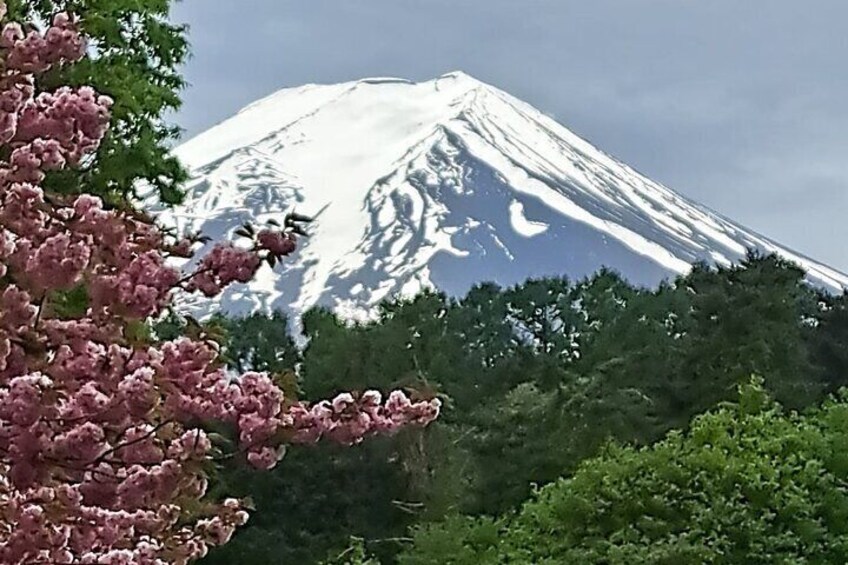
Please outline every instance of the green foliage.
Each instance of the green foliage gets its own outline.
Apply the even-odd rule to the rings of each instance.
[[[45,303],[52,309],[54,314],[59,317],[65,319],[75,319],[81,317],[88,308],[89,302],[89,297],[85,285],[81,284],[65,291],[57,291],[52,293],[45,299]]]
[[[448,520],[439,525],[416,529],[414,547],[403,555],[399,562],[419,565],[445,563],[633,564],[770,563],[844,563],[848,558],[848,494],[843,487],[848,476],[848,401],[831,401],[809,415],[784,414],[757,382],[742,388],[738,401],[694,419],[688,432],[674,432],[652,447],[640,448],[609,445],[599,457],[584,461],[574,475],[541,489],[500,534],[488,537],[486,543],[474,545],[467,542],[476,530],[493,527],[488,519]]]
[[[414,549],[400,554],[398,562],[402,565],[426,565],[430,564],[473,565],[496,562],[504,523],[487,518],[473,518],[465,516],[451,515],[439,524],[420,525],[412,529]]]
[[[201,563],[218,564],[264,565],[268,563],[317,563],[331,556],[339,555],[352,535],[371,541],[402,537],[412,517],[400,503],[406,500],[407,479],[403,469],[392,461],[397,459],[402,445],[409,438],[403,435],[395,439],[382,439],[351,448],[328,445],[290,449],[280,465],[271,471],[257,471],[235,463],[221,471],[218,484],[222,491],[239,496],[250,496],[257,507],[247,524],[228,545],[214,549]],[[368,543],[369,552],[387,560],[400,549],[398,542]]]
[[[769,375],[769,385],[779,401],[793,408],[808,405],[821,395],[823,385],[809,375],[810,362],[803,338],[805,327],[802,321],[816,316],[813,292],[803,281],[803,271],[775,256],[761,257],[752,254],[742,265],[719,269],[717,273],[698,267],[681,284],[692,296],[690,304],[692,329],[687,337],[693,342],[687,349],[692,352],[714,352],[712,356],[690,355],[682,361],[681,374],[687,375],[700,386],[697,390],[688,389],[690,395],[701,396],[702,402],[697,404],[698,413],[714,405],[714,396],[702,396],[703,389],[733,389],[738,382],[753,373]]]
[[[160,341],[170,341],[178,338],[186,333],[187,324],[186,320],[173,311],[168,311],[162,318],[153,323],[153,331],[156,337]]]
[[[288,320],[285,314],[277,312],[270,315],[254,314],[240,318],[230,319],[219,317],[214,318],[211,323],[219,327],[225,336],[223,354],[233,368],[240,372],[251,371],[258,371],[278,374],[294,370],[299,360],[299,352],[288,330]]]
[[[308,400],[330,397],[340,390],[409,388],[438,394],[446,402],[442,418],[424,433],[410,433],[351,449],[292,449],[278,469],[269,474],[252,473],[234,465],[223,470],[218,480],[235,492],[253,495],[258,510],[229,545],[210,554],[206,563],[318,562],[336,559],[372,559],[380,563],[443,563],[499,562],[532,562],[518,540],[506,553],[499,532],[515,540],[518,521],[509,518],[538,487],[590,473],[584,469],[615,456],[607,465],[636,470],[629,458],[649,457],[639,450],[660,440],[673,429],[685,429],[694,416],[738,397],[737,389],[755,373],[769,376],[763,385],[770,395],[793,409],[817,403],[845,379],[848,358],[840,347],[846,334],[846,298],[824,296],[803,284],[801,271],[777,258],[751,256],[742,266],[716,269],[697,267],[691,275],[652,290],[633,287],[610,270],[585,280],[541,279],[504,289],[492,284],[479,285],[459,300],[428,291],[412,299],[383,304],[378,321],[366,324],[346,324],[325,310],[310,311],[303,320],[307,347],[299,352],[285,331],[288,322],[280,315],[232,319],[216,318],[205,324],[167,320],[155,329],[161,339],[186,331],[216,335],[231,366],[238,370],[259,369],[298,375],[292,392]],[[789,421],[753,396],[719,414],[732,415],[748,404],[753,415]],[[598,519],[619,526],[627,515],[614,513]],[[415,547],[407,552],[409,527],[413,527]],[[361,538],[362,553],[349,543],[352,535]],[[606,459],[585,463],[601,453]]]
[[[47,187],[58,192],[86,192],[100,195],[117,205],[133,194],[139,182],[147,184],[164,203],[178,203],[182,196],[180,188],[188,176],[177,160],[169,154],[169,145],[178,135],[179,129],[163,121],[164,114],[180,107],[179,93],[186,83],[177,70],[189,54],[185,27],[168,22],[171,0],[7,0],[10,12],[17,21],[47,21],[58,11],[66,10],[80,16],[82,29],[91,40],[89,57],[75,64],[56,69],[41,79],[40,88],[50,90],[62,85],[89,86],[113,98],[112,124],[95,157],[80,168],[51,175],[46,182]]]
[[[819,304],[822,311],[815,328],[807,332],[806,336],[811,355],[822,379],[831,391],[848,385],[848,346],[848,292],[836,297],[825,295],[818,296]]]
[[[337,556],[325,562],[322,562],[322,565],[379,565],[378,561],[368,556],[363,538],[351,537],[351,545]]]

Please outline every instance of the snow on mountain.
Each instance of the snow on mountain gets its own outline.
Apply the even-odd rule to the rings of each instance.
[[[229,237],[246,220],[260,223],[294,209],[317,218],[296,254],[274,272],[265,265],[254,283],[232,287],[214,304],[199,299],[186,305],[202,313],[219,306],[232,313],[277,308],[296,314],[316,305],[330,306],[346,317],[366,318],[380,300],[395,295],[410,295],[430,285],[452,294],[462,294],[478,281],[494,281],[507,286],[533,276],[566,274],[577,279],[607,265],[637,283],[650,284],[687,271],[696,260],[725,263],[740,259],[748,247],[780,254],[806,268],[810,282],[838,291],[848,286],[848,276],[787,249],[659,185],[601,151],[524,102],[458,71],[421,84],[394,78],[368,79],[336,85],[314,85],[285,89],[254,103],[175,150],[193,174],[183,206],[162,212],[162,220],[181,229],[199,230],[217,240]]]

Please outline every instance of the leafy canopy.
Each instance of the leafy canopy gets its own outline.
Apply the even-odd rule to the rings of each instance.
[[[845,563],[848,559],[848,493],[844,488],[848,473],[848,397],[830,400],[809,415],[787,414],[771,401],[759,380],[741,388],[738,400],[695,418],[688,432],[673,432],[655,445],[641,449],[610,444],[600,456],[584,461],[574,475],[542,488],[514,519],[499,527],[487,519],[456,519],[416,529],[414,546],[399,561],[408,565],[444,563],[632,564],[639,563],[678,565],[693,564]]]

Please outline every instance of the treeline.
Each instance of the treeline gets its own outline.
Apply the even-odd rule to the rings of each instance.
[[[234,319],[218,318],[200,328],[175,318],[157,327],[162,338],[184,332],[204,332],[220,341],[225,356],[234,368],[272,371],[292,394],[307,399],[326,397],[340,390],[395,387],[440,394],[446,406],[437,425],[353,448],[290,449],[284,463],[271,473],[253,473],[232,461],[214,479],[235,495],[251,495],[257,508],[249,524],[227,545],[210,554],[203,563],[282,563],[353,562],[352,540],[360,539],[365,551],[380,563],[461,563],[462,550],[469,562],[504,559],[499,544],[511,519],[519,521],[540,498],[515,515],[536,488],[566,477],[573,485],[596,466],[622,469],[618,460],[639,452],[610,450],[609,441],[640,447],[660,441],[670,430],[686,429],[693,417],[739,397],[738,387],[760,374],[765,392],[790,410],[812,407],[847,383],[848,297],[830,295],[804,284],[802,270],[776,257],[752,255],[733,268],[697,265],[689,275],[654,289],[637,288],[609,270],[575,283],[563,278],[534,280],[506,289],[488,283],[476,287],[460,300],[433,293],[382,305],[374,323],[350,326],[323,309],[310,311],[302,321],[307,345],[301,352],[286,330],[287,320],[281,314]],[[530,562],[568,562],[563,552],[523,557]],[[604,517],[617,525],[627,514]],[[603,452],[608,460],[586,461]]]

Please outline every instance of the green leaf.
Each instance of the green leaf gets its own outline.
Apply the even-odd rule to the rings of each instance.
[[[50,294],[46,302],[52,309],[55,315],[62,319],[73,319],[82,317],[87,311],[89,304],[89,296],[86,288],[84,284],[80,284],[69,290],[65,291],[56,291]]]

